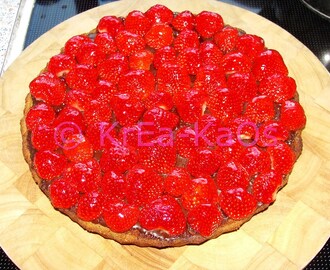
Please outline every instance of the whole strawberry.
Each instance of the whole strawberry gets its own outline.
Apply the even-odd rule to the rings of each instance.
[[[103,33],[98,33],[95,38],[94,41],[98,46],[99,50],[105,54],[109,55],[117,52],[117,50],[118,50],[116,46],[115,41],[109,33],[105,32]]]
[[[67,55],[73,58],[74,59],[81,45],[87,42],[89,42],[92,40],[86,35],[78,35],[72,37],[65,43],[64,52]]]
[[[127,190],[127,184],[126,177],[122,174],[110,170],[105,173],[104,174],[100,183],[101,190],[109,196],[113,198],[125,199],[126,194]]]
[[[77,89],[85,91],[87,93],[92,93],[94,89],[94,87],[97,81],[98,76],[96,68],[90,65],[79,64],[70,70],[66,77],[66,82],[71,89]]]
[[[163,23],[157,23],[159,24],[154,24],[147,33],[146,32],[145,38],[147,45],[156,50],[166,46],[168,46],[172,44],[174,37],[173,31],[171,27],[167,24]]]
[[[121,31],[117,34],[115,39],[116,45],[118,49],[123,55],[127,56],[140,51],[145,48],[145,41],[141,35],[129,32],[130,31],[123,30],[125,31]]]
[[[26,116],[25,121],[28,129],[31,130],[38,126],[43,124],[47,125],[51,125],[55,118],[55,113],[52,107],[49,105],[45,103],[38,103],[30,108]]]
[[[84,161],[91,159],[93,157],[94,153],[92,144],[88,141],[84,135],[80,134],[71,134],[73,135],[67,137],[62,147],[64,155],[71,161],[75,162]]]
[[[196,153],[192,155],[192,156],[188,162],[187,166],[187,170],[194,176],[209,175],[213,175],[218,169],[220,165],[220,160],[216,153],[216,152],[206,148],[200,148],[202,149],[198,149]]]
[[[47,66],[47,70],[52,73],[59,77],[60,77],[67,74],[76,64],[74,58],[69,55],[63,54],[59,54],[50,58],[50,60]]]
[[[115,16],[105,16],[101,18],[97,26],[97,31],[100,33],[108,32],[114,39],[118,33],[123,30],[124,30],[124,25],[122,19]]]
[[[85,122],[90,125],[96,122],[109,122],[112,116],[112,111],[110,105],[107,103],[102,102],[101,100],[96,100],[94,99],[90,101],[90,103],[85,107],[84,116]]]
[[[228,53],[234,50],[236,47],[238,39],[239,33],[237,29],[229,26],[225,26],[220,32],[217,32],[214,36],[214,41],[219,48],[223,53]]]
[[[199,46],[199,38],[198,33],[192,30],[185,30],[181,32],[180,32],[176,37],[173,45],[176,51],[179,52],[186,48],[198,48]]]
[[[53,179],[61,175],[63,171],[63,169],[66,165],[67,164],[67,160],[65,156],[54,152],[52,151],[46,150],[44,151],[38,151],[34,156],[34,160],[33,162],[36,169],[37,174],[43,179],[48,181]]]
[[[50,184],[49,189],[49,193],[52,204],[55,208],[58,208],[67,209],[73,206],[78,202],[79,198],[79,194],[75,187],[68,178],[60,178],[55,180]]]
[[[165,46],[155,51],[154,57],[153,64],[156,69],[158,69],[162,66],[166,64],[175,64],[176,62],[176,53],[175,49],[171,46]]]
[[[199,50],[200,57],[200,61],[204,64],[216,65],[219,66],[221,62],[222,56],[223,58],[223,54],[221,51],[214,42],[210,41],[203,41],[205,42],[201,43]]]
[[[105,57],[105,53],[101,50],[97,44],[93,42],[86,42],[80,46],[78,52],[77,50],[76,59],[79,64],[81,64],[95,66],[96,66],[101,62],[102,62]]]
[[[188,171],[184,168],[177,167],[170,172],[164,180],[164,190],[170,195],[177,197],[181,196],[186,188],[187,188],[190,182],[190,176]]]
[[[240,73],[236,72],[228,77],[227,80],[227,86],[230,90],[235,92],[236,94],[240,96],[241,100],[244,102],[248,102],[252,100],[257,94],[258,90],[258,86],[255,77],[250,73]]]
[[[93,192],[86,193],[82,195],[81,196],[78,202],[77,207],[77,216],[81,219],[85,221],[92,221],[96,219],[101,215],[102,211],[102,207],[103,203],[102,196],[99,192],[95,191],[91,191]]]
[[[212,37],[215,33],[219,32],[223,28],[224,24],[222,17],[218,14],[213,12],[205,11],[200,12],[202,13],[197,14],[195,18],[196,22],[196,29],[200,35],[204,38],[208,38]]]
[[[195,15],[189,11],[187,10],[179,13],[173,18],[172,23],[173,27],[178,31],[188,30],[192,30],[195,26]]]
[[[131,69],[136,69],[149,70],[152,63],[153,63],[154,55],[151,51],[145,49],[138,52],[131,54],[129,58],[129,65]]]
[[[46,125],[38,125],[31,133],[31,142],[34,148],[38,150],[56,150],[59,146],[55,138],[55,130],[53,127]]]
[[[240,73],[249,73],[251,70],[252,66],[252,62],[250,58],[246,55],[242,54],[241,52],[233,51],[234,52],[230,52],[223,56],[221,60],[221,65],[226,75],[228,75],[239,72]]]
[[[299,130],[305,127],[306,123],[306,118],[304,110],[300,103],[296,101],[288,100],[281,106],[280,113],[280,121],[288,130],[292,131]]]
[[[252,60],[253,59],[258,55],[265,50],[265,47],[264,40],[260,37],[256,35],[248,34],[244,34],[240,36],[239,35],[237,42],[237,49],[245,55],[249,56]]]
[[[247,104],[246,110],[244,115],[248,118],[251,119],[252,122],[256,124],[261,123],[268,121],[273,120],[275,116],[275,111],[274,104],[271,98],[263,95],[264,96],[257,96],[252,99],[252,101]]]
[[[150,20],[152,24],[161,23],[170,24],[174,16],[173,12],[168,8],[166,6],[158,4],[156,4],[148,9],[145,13],[145,16]]]
[[[292,169],[296,159],[295,155],[293,151],[286,143],[282,142],[278,142],[275,146],[268,147],[268,151],[272,162],[272,167],[275,171],[283,174],[287,174],[291,172]]]
[[[143,36],[147,33],[151,26],[151,21],[145,14],[140,11],[136,10],[129,12],[126,18],[124,23],[125,25],[125,29],[129,31],[130,32]]]
[[[252,146],[250,147],[245,147],[241,154],[239,161],[244,168],[249,176],[254,176],[257,172],[258,174],[269,171],[271,167],[271,158],[268,152],[256,146]]]

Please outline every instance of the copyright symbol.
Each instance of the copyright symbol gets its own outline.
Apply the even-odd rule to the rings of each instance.
[[[54,136],[55,141],[58,146],[65,150],[67,150],[75,148],[79,143],[80,142],[71,138],[74,138],[73,134],[74,135],[82,135],[82,131],[81,129],[76,123],[72,122],[63,122],[56,126]]]

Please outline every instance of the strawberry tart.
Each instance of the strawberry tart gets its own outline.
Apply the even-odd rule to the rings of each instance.
[[[221,15],[210,11],[193,14],[189,11],[175,13],[163,5],[156,5],[144,12],[134,10],[124,18],[109,15],[101,18],[95,29],[86,34],[74,35],[64,44],[61,52],[51,57],[46,67],[30,83],[21,126],[24,155],[34,179],[55,208],[89,231],[123,244],[162,247],[198,244],[227,232],[233,231],[274,202],[277,193],[287,182],[294,165],[302,150],[301,132],[306,122],[304,111],[298,100],[297,86],[279,52],[266,47],[263,38],[225,24]]]

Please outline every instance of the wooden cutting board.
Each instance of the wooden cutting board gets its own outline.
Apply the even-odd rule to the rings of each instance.
[[[0,244],[14,262],[22,269],[221,269],[301,269],[315,256],[330,236],[330,108],[330,75],[314,55],[300,42],[278,26],[257,15],[242,9],[211,0],[203,1],[181,1],[173,0],[161,1],[143,0],[135,1],[125,0],[95,8],[62,23],[41,37],[25,50],[6,72],[0,82],[0,235]],[[67,39],[74,35],[86,32],[96,27],[98,20],[105,15],[125,15],[133,9],[146,10],[155,3],[164,3],[174,11],[191,10],[194,14],[206,9],[220,13],[227,23],[243,29],[248,33],[257,34],[264,38],[267,46],[277,50],[283,55],[291,76],[296,79],[301,101],[306,111],[308,122],[303,134],[304,150],[295,167],[288,184],[279,194],[275,203],[266,211],[256,216],[239,230],[225,235],[201,245],[167,249],[141,248],[134,246],[124,246],[85,231],[66,217],[53,209],[50,203],[34,183],[22,155],[20,129],[19,122],[21,118],[29,83],[45,65],[52,55],[57,54]]]

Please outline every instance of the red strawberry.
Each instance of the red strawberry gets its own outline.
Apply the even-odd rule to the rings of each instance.
[[[121,31],[124,29],[124,25],[123,24],[122,19],[115,16],[105,16],[101,18],[97,26],[97,31],[100,33],[108,32],[113,38]]]
[[[102,192],[111,197],[114,198],[124,199],[126,195],[127,183],[125,178],[124,175],[118,173],[114,171],[107,171],[103,176],[100,185]]]
[[[203,65],[197,70],[196,79],[194,83],[194,88],[203,90],[210,95],[215,90],[220,87],[226,87],[226,78],[222,68],[216,65],[212,65],[208,64],[209,65]]]
[[[258,96],[254,98],[253,97],[252,101],[247,104],[246,110],[244,115],[250,119],[255,123],[260,123],[272,120],[275,116],[275,111],[273,101],[267,96]]]
[[[88,93],[91,93],[94,89],[94,87],[97,81],[97,77],[98,77],[97,71],[93,66],[89,65],[77,65],[68,73],[66,77],[66,81],[68,85],[71,89],[77,89],[82,90]]]
[[[221,31],[216,33],[214,36],[214,41],[223,53],[228,53],[232,51],[236,48],[237,41],[238,39],[239,33],[237,29],[229,26],[225,26]]]
[[[163,5],[157,4],[148,9],[145,13],[145,16],[150,20],[152,24],[159,23],[171,23],[172,20],[174,16],[173,12],[170,9]]]
[[[198,146],[206,146],[213,147],[217,143],[217,139],[220,133],[219,132],[220,127],[221,129],[221,125],[220,120],[210,114],[204,114],[198,121],[198,122],[194,124],[194,128],[197,134],[196,133],[197,138]]]
[[[237,98],[237,94],[233,91],[226,88],[219,88],[212,92],[207,103],[207,105],[211,113],[216,117],[221,120],[222,123],[226,123],[242,114],[243,104],[240,99]]]
[[[100,49],[96,43],[92,42],[86,42],[80,46],[78,52],[77,50],[76,59],[79,64],[81,64],[95,66],[96,66],[102,61],[105,59],[105,53]]]
[[[80,46],[86,42],[90,42],[92,40],[86,35],[79,35],[71,37],[65,44],[64,51],[64,52],[67,56],[68,55],[73,58],[76,56],[78,49],[79,51]]]
[[[172,22],[172,26],[178,31],[188,30],[192,30],[195,26],[195,17],[191,12],[186,10],[179,13],[173,18]]]
[[[220,49],[211,41],[203,41],[205,42],[201,43],[199,51],[200,55],[200,59],[202,63],[206,64],[215,65],[220,65],[221,61],[223,55]]]
[[[163,47],[171,45],[173,41],[173,31],[171,27],[167,24],[161,23],[157,24],[154,24],[147,33],[146,32],[145,38],[147,45],[154,49],[159,49]]]
[[[252,67],[252,63],[249,57],[239,52],[233,51],[235,52],[226,53],[228,54],[224,55],[221,61],[221,66],[223,67],[224,71],[227,75],[238,72],[241,73],[248,73],[250,72]]]
[[[139,165],[130,169],[127,174],[127,194],[126,196],[128,203],[138,206],[142,206],[160,197],[163,191],[163,179],[153,170],[145,167],[141,165]]]
[[[60,140],[65,138],[61,135],[67,135],[71,134],[82,133],[85,129],[85,125],[83,116],[81,112],[75,108],[68,105],[67,105],[59,112],[56,118],[53,123],[53,126],[56,130],[56,135],[59,143],[62,141]],[[70,131],[69,133],[65,134],[65,132],[67,132]],[[59,137],[57,136],[62,136],[63,138]]]
[[[111,54],[108,58],[98,65],[97,69],[100,79],[102,79],[110,82],[114,84],[118,83],[122,75],[128,71],[129,67],[128,59],[122,54],[120,53],[113,53],[115,54]]]
[[[28,129],[31,130],[38,126],[42,124],[51,125],[55,118],[55,113],[52,107],[45,103],[38,103],[29,109],[26,116],[25,121]]]
[[[112,54],[117,52],[117,48],[114,40],[110,34],[106,32],[102,33],[99,33],[96,35],[94,40],[95,44],[97,44],[100,51],[107,55]]]
[[[197,32],[196,32],[192,30],[185,30],[181,32],[180,32],[176,37],[173,44],[174,47],[177,52],[181,52],[183,49],[188,48],[198,48],[199,46],[199,38]]]
[[[148,70],[132,70],[122,75],[121,80],[120,79],[118,86],[118,91],[123,93],[127,93],[133,96],[133,95],[142,100],[146,99],[155,88],[155,79],[153,74]]]
[[[36,150],[56,150],[59,146],[56,139],[55,138],[55,130],[51,126],[45,125],[40,125],[33,129],[33,130],[31,134],[31,142],[33,146]]]
[[[185,168],[181,168],[177,167],[172,171],[168,174],[164,181],[164,188],[167,193],[172,196],[177,197],[181,196],[190,183],[190,176],[188,172]]]
[[[118,199],[109,198],[105,200],[103,208],[103,217],[106,224],[113,232],[122,233],[127,231],[131,229],[138,221],[140,212],[138,207],[128,204],[125,202]]]
[[[139,125],[126,126],[120,129],[118,136],[118,140],[125,146],[130,146],[136,148],[143,142],[148,140],[148,138],[144,138],[143,134],[141,130],[141,126],[138,124]]]
[[[243,116],[241,117],[235,118],[233,121],[228,124],[228,126],[233,134],[239,141],[239,142],[243,142],[245,140],[251,140],[255,138],[257,136],[259,136],[258,129],[258,128],[255,123],[250,120],[250,119]]]
[[[176,60],[176,54],[175,49],[171,46],[166,46],[156,50],[156,51],[154,55],[154,59],[153,63],[156,69],[158,69],[162,66],[166,64],[175,64]]]
[[[133,11],[132,11],[126,16],[125,21],[125,29],[129,31],[130,32],[143,36],[146,34],[151,27],[151,22],[149,18],[143,13],[141,11],[135,10]]]
[[[84,161],[88,160],[92,158],[94,153],[93,150],[92,144],[81,134],[73,134],[66,139],[62,147],[63,147],[63,151],[66,157],[70,160],[75,162]]]
[[[140,118],[145,110],[145,108],[141,100],[140,100],[135,96],[125,93],[116,93],[112,99],[111,103],[116,119],[119,123],[119,124],[123,126],[132,125],[136,124],[137,122]]]
[[[215,33],[221,31],[224,25],[224,22],[222,18],[219,14],[212,12],[206,11],[202,11],[202,12],[196,15],[196,29],[203,38],[208,38],[212,37]]]
[[[153,201],[146,205],[141,211],[139,222],[144,229],[151,230],[157,230],[166,231],[169,235],[174,236],[183,234],[186,228],[186,221],[185,216],[178,202],[172,197],[164,195],[160,198]]]
[[[38,175],[43,179],[48,181],[53,179],[61,175],[63,171],[63,169],[66,165],[67,164],[67,160],[65,156],[56,153],[52,151],[47,150],[45,151],[38,151],[34,156],[34,160],[33,162],[36,169]]]
[[[192,229],[193,229],[201,235],[205,237],[211,236],[220,225],[222,220],[222,216],[221,212],[218,208],[217,206],[210,204],[202,204],[195,207],[195,208],[188,212],[187,220]]]
[[[220,167],[218,171],[216,179],[218,187],[221,191],[225,191],[226,190],[240,187],[244,189],[247,189],[249,185],[249,181],[248,174],[244,168],[236,161],[232,161],[230,162],[225,164],[221,166]]]
[[[177,61],[181,67],[182,66],[186,71],[187,69],[188,74],[192,75],[196,75],[199,67],[201,66],[201,62],[199,52],[200,51],[196,48],[184,48],[179,54],[177,58]]]
[[[138,162],[138,157],[136,152],[133,148],[128,146],[124,146],[123,144],[118,141],[116,141],[111,145],[113,146],[108,146],[102,154],[102,155],[100,159],[100,165],[103,172],[111,171],[115,171],[119,173],[123,173],[128,170]]]
[[[245,169],[249,175],[250,176],[254,176],[257,172],[258,174],[269,171],[271,166],[271,159],[269,153],[255,146],[250,146],[252,147],[246,147],[241,154],[239,161]]]
[[[269,121],[262,124],[259,129],[259,139],[257,143],[259,146],[264,147],[272,146],[276,145],[278,141],[285,141],[289,138],[290,134],[290,132],[284,126],[281,122],[273,121]]]
[[[193,176],[210,175],[214,174],[218,169],[220,165],[220,159],[216,154],[215,152],[211,150],[206,148],[201,148],[203,149],[196,150],[198,151],[194,154],[193,154],[187,165],[187,169]]]
[[[104,104],[110,103],[112,98],[117,91],[117,86],[113,84],[110,82],[102,80],[98,80],[97,84],[95,86],[95,90],[94,88],[93,95],[94,99],[95,99],[101,103]]]
[[[153,62],[154,55],[151,51],[147,50],[141,50],[141,51],[131,54],[129,58],[129,65],[131,69],[136,69],[149,70],[150,68],[150,66]]]
[[[85,221],[92,221],[96,219],[101,215],[102,211],[102,203],[103,205],[102,197],[100,193],[96,191],[91,191],[93,192],[86,193],[82,195],[81,196],[78,202],[77,207],[77,217]]]
[[[266,95],[268,96],[276,102],[283,102],[292,98],[293,98],[296,92],[296,87],[297,87],[294,79],[285,75],[280,74],[277,74],[266,77],[260,81],[259,87],[259,91],[262,95]]]
[[[145,101],[145,105],[146,109],[151,109],[155,107],[158,107],[164,110],[170,110],[172,109],[174,105],[173,102],[172,97],[169,93],[165,92],[158,91],[155,91],[151,92],[147,99]]]
[[[59,77],[60,77],[66,74],[74,67],[76,63],[74,59],[70,56],[65,54],[59,54],[50,58],[50,60],[47,66],[47,70],[52,73]]]
[[[290,131],[300,130],[301,129],[305,127],[306,123],[306,117],[303,108],[299,102],[295,101],[287,100],[282,106],[280,112],[280,122]]]
[[[240,36],[239,35],[237,42],[237,49],[245,55],[249,56],[252,60],[253,59],[258,55],[265,50],[265,46],[264,41],[261,37],[255,35],[249,34],[244,34]]]
[[[70,179],[64,178],[60,178],[55,180],[50,184],[49,189],[50,197],[52,204],[55,208],[60,208],[65,209],[69,208],[73,206],[77,203],[79,198],[79,194],[75,187],[71,183]]]
[[[30,92],[35,99],[41,100],[50,105],[60,105],[64,100],[66,92],[66,86],[63,80],[62,80],[52,73],[48,72],[44,72],[31,81],[29,86],[30,88]]]
[[[253,182],[253,194],[259,202],[261,202],[265,204],[269,204],[275,201],[277,191],[282,183],[282,175],[273,170],[270,170],[272,171],[257,176],[255,180]]]
[[[176,142],[178,154],[182,156],[183,157],[189,158],[196,152],[199,145],[199,141],[196,138],[196,132],[193,128],[189,127],[181,127],[181,128],[177,130],[176,137]]]
[[[217,146],[218,146],[215,150],[217,154],[221,157],[222,161],[223,164],[231,162],[231,161],[240,162],[240,158],[245,148],[239,140],[231,138],[231,137],[227,138],[228,137],[220,138],[221,134],[217,139]],[[232,132],[231,135],[232,136]]]
[[[234,189],[230,189],[221,192],[220,197],[220,207],[228,217],[234,220],[240,220],[249,217],[255,210],[257,206],[257,201],[254,196],[249,193],[243,188],[236,188]]]
[[[275,146],[271,146],[267,149],[271,159],[272,164],[272,168],[277,172],[281,174],[286,174],[290,173],[292,169],[296,159],[295,154],[293,151],[286,143],[282,142],[278,142]]]
[[[208,176],[200,177],[192,179],[188,187],[183,193],[181,198],[182,206],[187,210],[191,210],[197,206],[203,204],[216,204],[218,201],[218,195],[216,186],[212,178]]]
[[[255,76],[258,81],[261,81],[263,78],[276,74],[288,75],[288,70],[284,62],[282,57],[278,51],[270,49],[269,49],[262,52],[258,55],[256,57],[253,65],[252,72]]]
[[[254,74],[248,73],[235,73],[231,75],[230,75],[227,80],[227,85],[229,89],[233,91],[238,95],[239,95],[243,102],[247,102],[251,101],[253,97],[257,96],[258,86],[256,80],[253,75]]]
[[[91,100],[92,99],[91,94],[87,93],[86,92],[82,90],[78,90],[72,89],[67,92],[65,99],[65,104],[76,109],[80,111],[84,111],[86,106]]]
[[[125,30],[118,33],[115,39],[116,45],[118,49],[123,55],[128,56],[132,54],[140,51],[144,49],[145,45],[145,41],[142,36]]]
[[[106,122],[110,121],[112,115],[112,111],[109,104],[107,103],[101,102],[98,100],[91,100],[89,104],[87,105],[86,106],[84,113],[85,123],[90,124],[97,122]]]
[[[94,122],[87,126],[86,134],[86,138],[92,143],[93,147],[93,149],[97,151],[106,148],[114,142],[117,136],[116,131],[116,124],[114,123],[112,124],[108,122],[104,122],[100,121],[102,122]]]
[[[189,123],[193,123],[195,122],[202,117],[203,114],[206,106],[206,94],[199,90],[193,89],[189,89],[189,90],[182,92],[181,93],[177,95],[176,101],[177,107],[178,112],[182,120]]]
[[[98,190],[99,185],[101,181],[101,170],[99,164],[97,160],[92,158],[82,162],[70,162],[65,169],[63,173],[63,177],[71,180],[72,183],[77,189],[80,193],[85,193]]]

